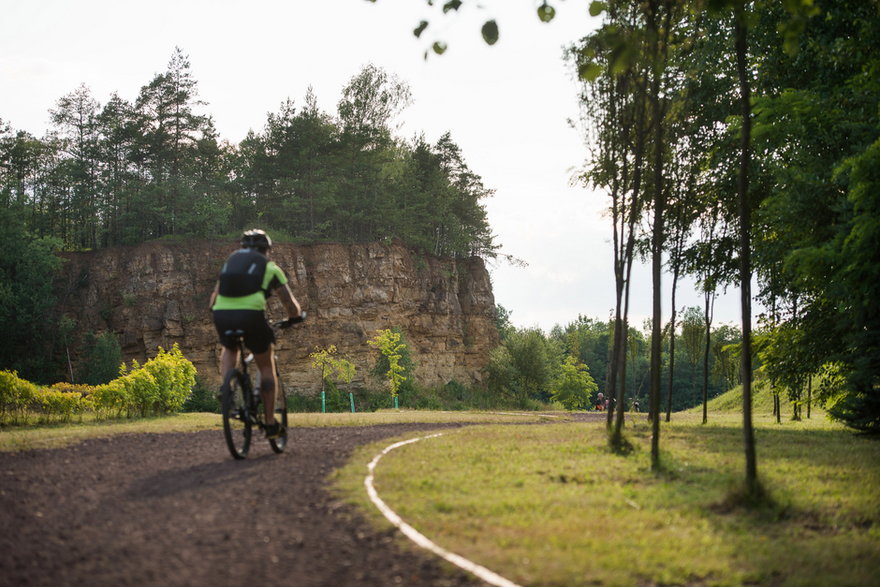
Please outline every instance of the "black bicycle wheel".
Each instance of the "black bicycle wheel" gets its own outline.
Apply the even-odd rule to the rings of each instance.
[[[275,415],[276,421],[280,422],[282,426],[282,435],[274,439],[270,439],[270,445],[273,451],[277,453],[283,452],[286,446],[288,438],[287,433],[288,419],[286,391],[279,374],[278,379],[278,388],[275,395]]]
[[[247,403],[247,394],[250,393],[244,376],[238,369],[228,372],[222,387],[222,414],[225,439],[229,450],[232,456],[237,459],[244,459],[248,453],[252,436],[252,425],[248,414]]]

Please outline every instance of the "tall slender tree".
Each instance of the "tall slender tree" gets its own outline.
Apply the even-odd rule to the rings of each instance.
[[[101,221],[101,208],[97,199],[99,140],[97,119],[100,106],[83,83],[76,89],[60,99],[55,109],[51,111],[51,116],[63,154],[63,168],[68,179],[66,204],[63,211],[64,237],[68,244],[75,247],[96,247],[98,239],[98,226]]]

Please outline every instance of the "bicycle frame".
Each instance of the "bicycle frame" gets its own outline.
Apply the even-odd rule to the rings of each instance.
[[[258,370],[255,378],[256,386],[247,370],[255,356],[246,349],[244,342],[244,330],[230,330],[223,333],[228,337],[235,338],[240,355],[236,362],[238,366],[224,373],[221,397],[223,401],[223,434],[226,438],[226,445],[234,458],[241,459],[246,458],[251,444],[252,429],[255,425],[262,430],[266,428],[266,422],[263,414],[264,409]],[[269,444],[276,453],[283,452],[287,442],[287,397],[278,364],[273,360],[278,383],[275,393],[275,400],[272,409],[276,422],[280,425],[279,435],[269,436]],[[305,320],[305,311],[299,317],[272,324],[272,328],[282,328]]]
[[[239,354],[236,367],[225,373],[221,394],[223,402],[222,410],[224,433],[229,451],[235,459],[244,459],[249,451],[253,425],[261,429],[266,429],[258,369],[255,378],[251,379],[249,368],[254,359],[254,355],[248,352],[244,342],[244,331],[233,330],[223,333],[236,339]],[[275,393],[273,412],[281,427],[281,435],[268,438],[273,451],[277,453],[283,452],[287,442],[287,416],[286,394],[273,349],[273,363],[278,383]],[[273,323],[273,329],[287,326],[304,320],[305,316],[304,311],[296,320]]]

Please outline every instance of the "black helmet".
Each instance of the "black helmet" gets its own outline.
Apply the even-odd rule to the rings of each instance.
[[[252,229],[245,232],[242,237],[240,243],[243,248],[256,248],[264,251],[269,249],[272,245],[271,239],[263,230],[257,229]]]

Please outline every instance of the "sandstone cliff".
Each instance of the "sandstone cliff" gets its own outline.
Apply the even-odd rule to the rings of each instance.
[[[357,365],[356,385],[365,382],[377,353],[365,343],[379,329],[400,326],[406,333],[419,382],[430,386],[454,380],[471,385],[482,381],[490,349],[499,343],[493,320],[494,299],[488,274],[481,259],[456,260],[425,257],[399,244],[339,245],[329,244],[300,246],[280,244],[273,248],[271,256],[287,273],[292,290],[309,314],[307,323],[282,332],[277,350],[284,382],[300,392],[320,389],[320,374],[310,366],[308,355],[318,346],[336,345],[340,355]],[[125,360],[146,360],[161,346],[169,349],[176,342],[208,384],[219,385],[219,346],[207,306],[221,263],[236,246],[234,242],[168,242],[67,254],[60,285],[61,311],[76,320],[79,333],[112,331],[121,343]],[[270,315],[283,319],[279,302],[270,298]]]

